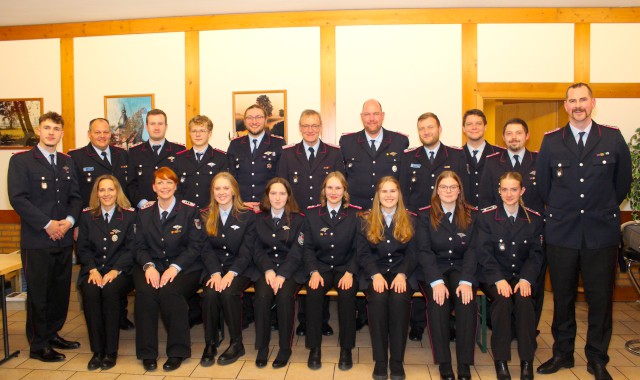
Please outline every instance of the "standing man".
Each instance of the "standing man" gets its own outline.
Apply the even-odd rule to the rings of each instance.
[[[184,145],[170,142],[165,139],[165,135],[168,127],[166,113],[159,109],[153,109],[148,112],[146,118],[146,128],[149,135],[148,141],[134,147],[129,150],[128,172],[127,184],[128,196],[132,205],[140,208],[149,201],[153,201],[157,198],[152,188],[154,172],[159,168],[165,166],[174,170],[174,162],[176,158],[176,154],[185,149]]]
[[[82,208],[89,207],[89,199],[96,179],[102,175],[109,174],[114,176],[119,181],[121,186],[125,189],[127,181],[127,172],[128,162],[127,153],[124,149],[114,146],[110,146],[111,136],[111,132],[109,121],[103,118],[94,118],[89,124],[88,137],[90,141],[87,146],[67,152],[73,160],[76,170],[79,183],[80,194],[82,198]],[[134,324],[127,318],[127,298],[126,296],[121,299],[122,312],[120,323],[120,329],[127,330],[134,328]],[[77,241],[77,231],[74,236]]]
[[[328,144],[320,140],[320,135],[322,128],[322,122],[320,114],[314,110],[307,109],[302,112],[299,121],[299,129],[303,138],[301,142],[283,147],[283,151],[278,170],[278,176],[287,179],[292,187],[294,196],[301,210],[305,212],[308,207],[319,203],[322,184],[327,175],[335,170],[344,173],[344,165],[339,147]],[[299,325],[296,330],[296,334],[301,336],[306,334],[305,303],[305,296],[298,296],[298,315]],[[324,300],[325,304],[322,329],[323,334],[327,336],[333,335],[333,330],[328,322],[330,316],[328,308],[329,298],[325,296]]]
[[[8,192],[10,203],[21,218],[21,257],[27,283],[27,311],[26,332],[30,345],[30,357],[45,362],[55,362],[64,360],[66,356],[53,349],[73,349],[81,347],[79,343],[63,339],[58,333],[64,325],[67,315],[70,294],[73,238],[72,228],[80,214],[82,200],[80,196],[76,173],[72,159],[67,155],[57,152],[57,147],[64,133],[64,120],[58,113],[48,112],[40,117],[38,126],[39,144],[31,150],[15,154],[9,161],[8,176]]]
[[[352,203],[360,206],[365,210],[370,210],[375,192],[375,185],[380,178],[391,175],[398,178],[402,153],[410,145],[406,135],[383,128],[383,123],[385,115],[379,102],[373,98],[365,102],[360,115],[364,129],[358,132],[342,134],[339,143],[344,160],[349,191]]]
[[[469,197],[467,197],[467,202],[472,205],[477,206],[479,201],[479,190],[482,174],[487,156],[500,152],[504,152],[503,148],[489,144],[484,138],[487,126],[487,122],[485,114],[480,109],[472,109],[464,112],[462,129],[467,139],[467,143],[463,147],[469,169]]]
[[[261,106],[254,104],[247,108],[244,115],[244,121],[248,134],[234,139],[230,143],[227,153],[229,161],[229,170],[237,180],[240,187],[241,198],[247,206],[257,211],[267,182],[278,174],[278,165],[284,143],[284,138],[273,135],[266,131],[266,112]]]
[[[612,303],[618,245],[620,240],[620,213],[619,206],[629,191],[632,178],[630,152],[622,135],[617,128],[601,125],[592,120],[591,114],[596,104],[590,87],[584,83],[575,83],[567,89],[564,107],[569,116],[569,123],[565,127],[546,133],[536,163],[539,190],[545,205],[547,254],[554,297],[554,312],[552,332],[554,338],[553,357],[538,368],[536,372],[543,374],[556,373],[560,368],[573,368],[576,330],[575,309],[579,272],[581,272],[588,308],[588,326],[585,349],[588,371],[598,379],[612,379],[605,367],[610,358],[607,353],[612,332]]]
[[[225,152],[212,148],[209,144],[209,140],[212,134],[213,124],[211,120],[206,116],[202,115],[198,115],[189,120],[189,134],[193,148],[176,153],[175,171],[179,178],[178,190],[178,194],[181,199],[188,200],[194,203],[200,209],[208,207],[210,199],[210,188],[213,177],[220,171],[228,171],[228,161]]]

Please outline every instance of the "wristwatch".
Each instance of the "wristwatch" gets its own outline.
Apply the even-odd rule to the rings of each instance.
[[[155,268],[155,264],[152,262],[151,262],[144,264],[143,269],[144,273],[145,272],[151,267]]]

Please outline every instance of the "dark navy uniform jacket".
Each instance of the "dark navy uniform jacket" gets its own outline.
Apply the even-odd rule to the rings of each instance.
[[[543,212],[543,203],[537,188],[537,183],[536,168],[535,164],[537,156],[537,152],[532,152],[526,149],[523,157],[520,157],[521,164],[518,170],[513,170],[513,165],[508,153],[506,151],[487,156],[480,187],[480,196],[479,207],[483,208],[502,203],[499,192],[499,182],[501,175],[506,172],[517,171],[523,176],[523,185],[526,189],[522,197],[526,207],[528,207],[540,213]]]
[[[351,201],[366,210],[371,208],[377,181],[384,176],[393,176],[398,178],[402,153],[408,146],[409,142],[406,135],[388,130],[383,127],[383,137],[380,147],[376,146],[376,152],[374,156],[370,149],[370,142],[367,137],[364,129],[358,132],[342,135],[339,142],[343,156]]]
[[[542,217],[534,210],[526,209],[531,222],[527,219],[527,215],[521,206],[518,210],[518,215],[513,225],[509,220],[502,204],[499,206],[493,206],[483,209],[477,218],[473,245],[477,250],[477,256],[479,264],[480,281],[489,285],[501,280],[524,279],[528,281],[534,289],[542,267],[543,259],[542,242],[543,224]]]
[[[167,221],[163,225],[161,222],[157,202],[153,201],[149,202],[139,210],[136,225],[136,245],[135,260],[138,265],[143,266],[149,262],[153,262],[161,275],[172,264],[178,265],[183,273],[190,273],[202,270],[201,252],[206,237],[198,210],[192,202],[176,199],[176,204],[167,217]]]
[[[429,163],[429,159],[423,146],[405,151],[403,154],[399,177],[404,198],[408,209],[416,213],[420,208],[430,204],[436,181],[439,174],[446,170],[454,171],[461,179],[465,195],[468,199],[468,175],[466,161],[461,149],[447,146],[441,143],[438,151],[434,158],[433,166]]]
[[[251,154],[252,144],[248,136],[239,137],[232,140],[227,151],[227,156],[229,160],[229,170],[236,179],[239,184],[241,196],[242,200],[246,202],[260,202],[266,185],[269,180],[277,176],[279,160],[282,152],[282,148],[285,144],[283,138],[265,133],[257,150],[256,158],[254,159]]]
[[[437,280],[443,280],[443,275],[453,269],[461,273],[460,280],[469,282],[476,287],[478,283],[476,275],[477,269],[477,262],[475,248],[471,244],[477,208],[468,207],[471,214],[471,222],[465,230],[461,230],[456,224],[455,215],[451,224],[443,214],[438,229],[434,230],[431,224],[431,205],[420,209],[418,216],[418,222],[416,234],[418,249],[417,258],[421,268],[417,275],[418,279],[429,284]]]
[[[181,199],[185,199],[195,203],[198,208],[203,208],[208,207],[210,199],[210,188],[213,177],[219,172],[224,171],[228,171],[228,160],[225,152],[208,146],[204,154],[199,163],[198,163],[193,149],[184,150],[177,153],[174,165],[175,172],[179,179],[178,189],[177,193]]]
[[[341,171],[344,175],[344,165],[339,147],[321,142],[315,155],[315,159],[312,166],[310,165],[302,142],[283,147],[282,155],[278,167],[278,176],[287,179],[292,187],[294,195],[300,209],[304,210],[308,207],[318,203],[322,184],[327,175],[334,171]]]
[[[469,178],[469,192],[470,196],[466,199],[468,203],[474,206],[478,206],[480,197],[479,189],[481,185],[481,179],[487,156],[506,151],[501,147],[492,145],[485,141],[485,146],[483,152],[478,158],[478,163],[476,164],[471,153],[469,151],[466,144],[463,148],[468,166]]]
[[[236,210],[232,208],[229,213],[225,225],[218,217],[218,232],[217,236],[208,235],[203,247],[202,258],[205,268],[203,275],[204,279],[208,279],[212,274],[219,273],[223,276],[230,270],[253,280],[257,279],[258,273],[253,265],[252,260],[256,240],[255,213],[251,210],[236,214]],[[201,213],[202,227],[206,234],[206,223],[209,209],[203,209]]]
[[[83,201],[82,206],[87,208],[89,205],[90,195],[96,179],[102,175],[111,174],[118,180],[126,195],[128,162],[127,153],[124,149],[114,146],[109,146],[111,163],[103,161],[102,156],[98,154],[90,142],[87,146],[67,152],[74,162],[80,187],[80,192]]]
[[[361,290],[367,290],[372,280],[372,276],[379,273],[385,275],[389,273],[393,274],[404,273],[407,278],[407,283],[414,289],[418,289],[417,278],[413,275],[417,265],[417,240],[415,234],[410,241],[403,243],[395,239],[393,235],[393,230],[395,226],[395,221],[388,228],[383,220],[384,230],[384,237],[378,244],[374,244],[368,241],[366,235],[366,221],[361,218],[361,224],[357,236],[357,260],[360,267],[359,282],[359,286]],[[412,214],[411,220],[415,231],[416,219]]]
[[[574,249],[586,248],[593,249],[615,246],[619,243],[620,229],[620,213],[619,206],[630,189],[631,179],[631,160],[628,147],[621,133],[617,128],[601,125],[593,121],[583,152],[579,154],[576,141],[568,125],[545,135],[536,162],[538,187],[541,196],[546,205],[546,228],[545,237],[548,244]]]
[[[155,200],[157,197],[152,188],[154,172],[161,167],[168,167],[175,171],[174,165],[176,158],[176,154],[185,149],[184,145],[170,142],[166,140],[158,156],[155,154],[149,142],[145,142],[130,149],[128,155],[128,163],[127,186],[129,199],[135,208],[142,199],[149,201]]]
[[[135,245],[135,225],[136,217],[135,208],[123,209],[117,208],[107,225],[100,211],[95,215],[92,209],[86,208],[80,217],[77,247],[77,256],[81,267],[77,283],[87,282],[90,270],[97,269],[102,276],[112,270],[122,271],[124,274],[128,274],[133,264],[133,253]]]
[[[356,237],[360,222],[357,213],[361,211],[360,207],[352,205],[346,207],[342,206],[333,220],[326,206],[317,205],[307,208],[303,259],[305,267],[305,274],[309,277],[311,272],[316,271],[323,273],[330,271],[343,272],[347,271],[355,275],[358,271],[358,264],[356,258]]]
[[[304,243],[305,236],[304,231],[304,214],[298,213],[292,213],[288,221],[284,214],[277,228],[276,228],[270,211],[256,214],[256,226],[257,236],[256,245],[253,256],[253,260],[261,276],[264,276],[265,272],[272,269],[278,275],[282,276],[287,279],[292,279],[298,283],[304,283],[305,277],[302,262],[302,247]]]
[[[14,154],[9,161],[7,184],[9,200],[14,209],[20,217],[21,223],[21,249],[41,249],[67,247],[73,245],[73,228],[60,240],[54,241],[50,239],[44,228],[52,220],[62,220],[71,215],[77,223],[81,210],[82,199],[80,195],[76,171],[73,161],[68,155],[58,152],[56,160],[56,171],[50,164],[49,157],[44,157],[37,146],[30,150]]]

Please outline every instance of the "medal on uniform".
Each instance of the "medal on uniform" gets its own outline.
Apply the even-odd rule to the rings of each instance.
[[[183,183],[184,183],[186,179],[183,175],[180,179],[180,182]]]
[[[170,156],[166,158],[171,162],[172,164],[175,159],[175,158],[174,156]]]
[[[267,163],[266,167],[267,169],[271,169],[272,168],[272,164],[270,162],[268,163]]]
[[[112,240],[113,242],[117,242],[118,238],[118,236],[114,234],[113,236],[112,234]]]
[[[562,177],[563,175],[563,169],[560,167],[559,166],[556,170],[556,176],[558,177]]]
[[[397,172],[397,167],[398,166],[394,165],[392,166],[392,170],[394,173]]]
[[[503,243],[502,238],[499,243],[499,249],[500,251],[504,251],[506,250],[506,246],[504,242]]]
[[[42,189],[45,190],[49,187],[48,186],[47,183],[43,181],[41,185]]]

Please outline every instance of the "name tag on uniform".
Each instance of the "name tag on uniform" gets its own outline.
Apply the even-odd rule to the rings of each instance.
[[[411,168],[415,168],[416,169],[421,168],[421,164],[419,163],[412,163],[410,166]]]
[[[94,171],[94,167],[83,167],[83,172],[90,172]]]

